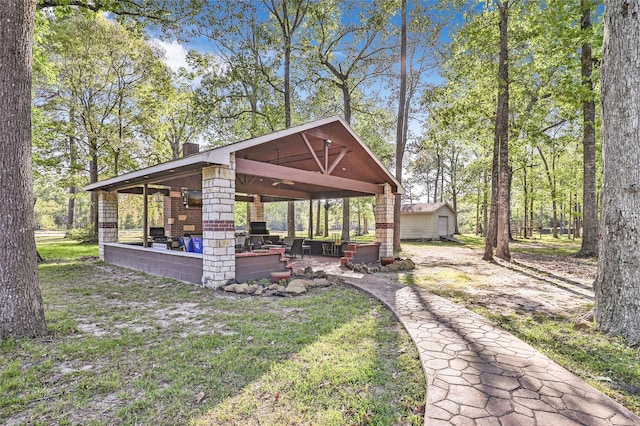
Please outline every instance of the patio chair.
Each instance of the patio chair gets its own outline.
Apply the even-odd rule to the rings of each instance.
[[[285,249],[285,256],[287,256],[292,259],[295,259],[299,254],[302,258],[303,256],[303,238],[294,238],[293,241],[292,245],[287,248],[286,246]]]
[[[294,238],[295,237],[285,237],[283,240],[283,244],[285,247],[289,247],[293,244]]]

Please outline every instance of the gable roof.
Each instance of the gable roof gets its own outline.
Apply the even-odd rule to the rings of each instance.
[[[401,213],[432,213],[444,207],[446,207],[451,210],[455,214],[457,214],[455,210],[451,206],[448,202],[440,202],[436,203],[427,203],[405,204],[401,205]]]
[[[210,165],[229,165],[235,157],[236,177],[236,192],[240,193],[269,196],[274,199],[322,199],[360,196],[380,193],[384,183],[389,183],[393,193],[403,193],[403,188],[341,117],[331,117],[254,138],[218,147],[189,156],[104,180],[88,185],[84,189],[90,191],[100,190],[139,193],[144,184],[160,187],[187,187],[191,189],[201,189],[201,169]]]

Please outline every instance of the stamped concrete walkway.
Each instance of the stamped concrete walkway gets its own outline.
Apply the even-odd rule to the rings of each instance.
[[[371,275],[361,278],[340,274],[347,283],[365,291],[377,298],[393,312],[411,335],[419,351],[421,362],[427,378],[427,398],[425,424],[429,426],[446,425],[527,425],[550,426],[577,425],[640,425],[640,418],[511,334],[493,325],[489,321],[459,305],[415,287],[406,286]]]

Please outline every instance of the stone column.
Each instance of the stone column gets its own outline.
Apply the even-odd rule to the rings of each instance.
[[[99,255],[100,259],[104,261],[104,243],[114,242],[118,242],[118,197],[116,192],[108,192],[100,191],[98,194],[98,233]]]
[[[375,214],[376,242],[380,242],[380,248],[379,253],[380,257],[393,257],[393,225],[394,217],[393,206],[394,196],[388,183],[384,183],[384,194],[376,194]]]
[[[254,195],[254,201],[249,204],[249,215],[248,222],[257,222],[264,221],[264,204],[261,200],[261,197],[258,195]],[[247,230],[249,227],[249,223],[247,223]]]
[[[230,166],[218,165],[202,168],[202,194],[203,198],[202,217],[203,239],[203,274],[202,281],[204,286],[215,288],[235,278],[235,222],[234,213],[235,191],[235,158],[232,154]]]

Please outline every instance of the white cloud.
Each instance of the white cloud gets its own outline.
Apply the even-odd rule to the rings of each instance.
[[[188,51],[183,45],[176,41],[166,42],[162,40],[158,39],[153,39],[153,42],[157,43],[165,52],[165,58],[164,60],[167,66],[169,66],[175,73],[182,67],[186,68],[187,70],[191,70],[191,67],[187,64],[186,57]]]

